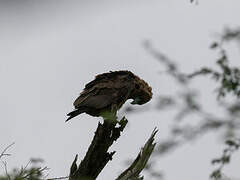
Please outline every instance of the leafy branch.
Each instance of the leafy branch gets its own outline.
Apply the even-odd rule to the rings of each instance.
[[[231,67],[229,64],[229,58],[226,51],[224,47],[224,43],[227,42],[235,40],[240,40],[240,29],[230,30],[231,29],[226,29],[221,37],[219,41],[213,42],[210,47],[211,49],[218,50],[219,54],[219,57],[216,62],[217,65],[220,69],[220,71],[215,70],[208,67],[204,67],[197,71],[187,76],[190,78],[197,77],[195,76],[202,75],[210,75],[218,82],[220,82],[220,85],[218,89],[218,98],[224,97],[225,95],[231,93],[238,97],[239,99],[240,95],[240,69],[237,67]]]
[[[218,164],[219,167],[212,172],[210,176],[212,179],[217,180],[221,179],[223,176],[223,175],[222,171],[225,166],[225,165],[229,164],[233,153],[237,151],[239,149],[240,145],[240,140],[228,140],[225,142],[227,146],[223,151],[223,153],[221,157],[212,160],[212,164]]]

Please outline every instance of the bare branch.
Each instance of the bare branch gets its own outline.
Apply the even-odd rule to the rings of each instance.
[[[70,176],[67,176],[63,177],[53,178],[45,179],[48,180],[55,180],[68,179],[69,177]]]
[[[6,161],[2,161],[2,163],[3,163],[6,176],[7,180],[11,180],[11,178],[9,174],[8,173],[7,166],[7,162]]]
[[[5,148],[1,153],[0,155],[0,159],[4,156],[8,156],[12,155],[5,152],[9,149],[9,148],[15,144],[14,142],[12,143]]]

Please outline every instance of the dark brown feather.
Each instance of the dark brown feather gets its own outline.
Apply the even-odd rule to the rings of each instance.
[[[73,103],[76,110],[68,114],[69,117],[68,120],[84,112],[92,116],[99,116],[102,111],[110,110],[114,107],[115,108],[120,109],[123,104],[129,99],[134,99],[138,98],[139,100],[138,104],[143,104],[147,102],[151,99],[152,95],[151,88],[147,83],[129,71],[116,71],[114,72],[104,73],[96,76],[95,79],[87,84],[86,85],[83,91],[77,99]]]

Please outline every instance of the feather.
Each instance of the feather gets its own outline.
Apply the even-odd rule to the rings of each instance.
[[[86,113],[92,116],[100,116],[101,112],[108,110],[110,110],[114,107],[120,109],[123,104],[129,99],[134,99],[133,104],[143,104],[149,101],[152,97],[152,90],[150,86],[143,80],[129,71],[115,71],[101,74],[96,76],[94,80],[86,84],[84,90],[81,92],[79,97],[75,100],[73,104],[75,108],[75,110],[66,115],[70,116],[67,121],[76,116],[82,113]]]

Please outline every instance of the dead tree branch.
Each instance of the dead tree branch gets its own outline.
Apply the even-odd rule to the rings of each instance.
[[[139,176],[141,175],[140,174],[142,170],[143,170],[149,159],[151,155],[156,144],[157,143],[153,143],[154,139],[154,137],[156,134],[158,130],[155,128],[152,133],[150,137],[143,147],[134,161],[130,166],[130,167],[123,172],[116,180],[140,180],[144,178]]]
[[[120,137],[120,134],[123,130],[128,122],[126,118],[124,117],[119,121],[115,120],[116,116],[113,118],[104,118],[104,120],[103,124],[99,123],[93,139],[89,148],[84,158],[81,162],[79,166],[78,167],[76,163],[77,159],[77,155],[75,158],[72,164],[71,169],[70,176],[69,180],[92,180],[96,179],[99,174],[105,166],[111,159],[112,161],[112,156],[114,155],[115,151],[111,152],[108,152],[109,147]],[[118,127],[115,126],[118,125]]]

